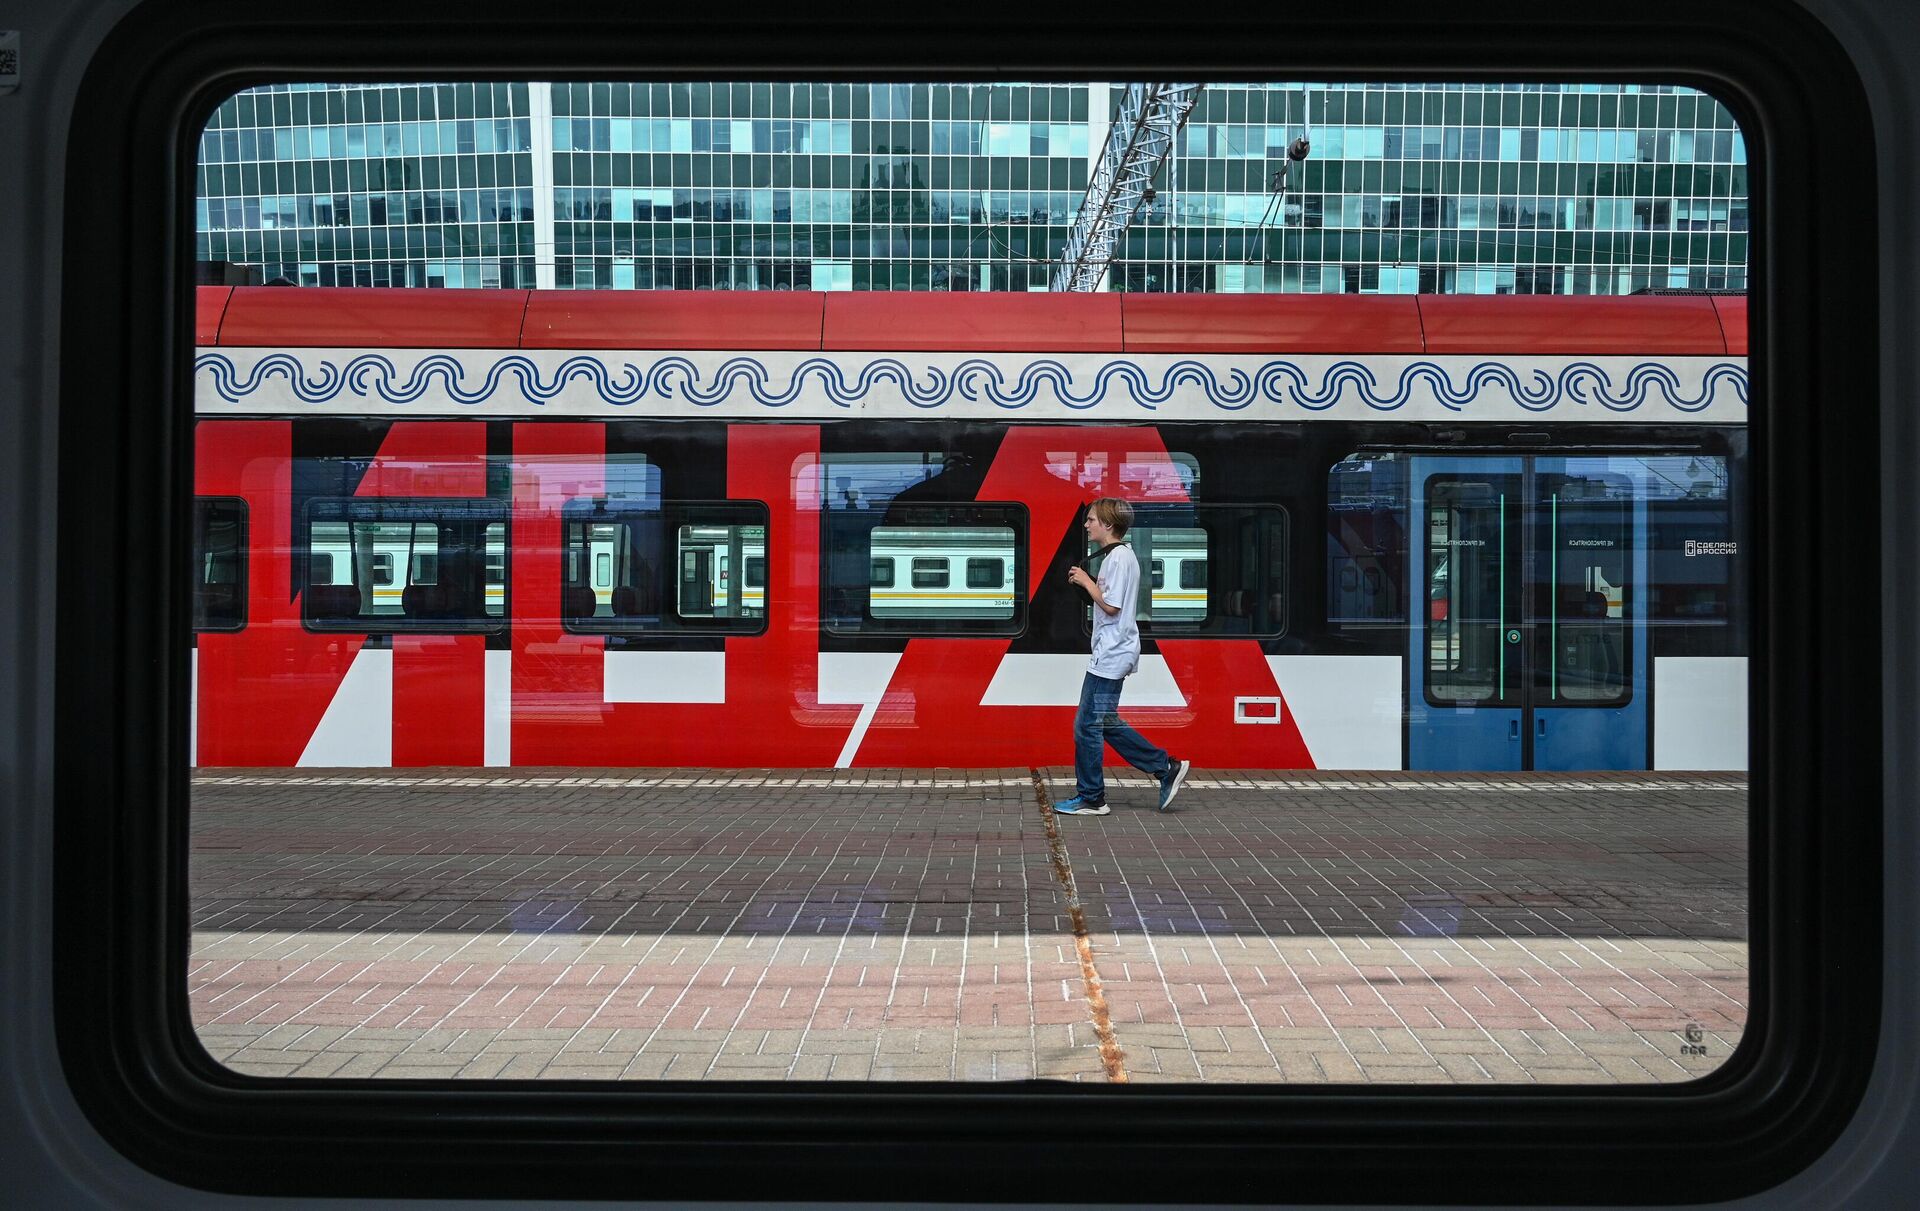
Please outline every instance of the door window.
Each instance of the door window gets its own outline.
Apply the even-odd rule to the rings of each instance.
[[[1633,484],[1621,476],[1569,474],[1540,476],[1544,528],[1537,533],[1545,559],[1539,593],[1547,599],[1534,624],[1545,624],[1546,658],[1535,671],[1535,703],[1541,705],[1618,704],[1629,697],[1630,591]]]
[[[1513,693],[1519,647],[1509,643],[1509,632],[1519,625],[1507,605],[1508,509],[1516,488],[1513,475],[1464,479],[1453,473],[1430,477],[1427,482],[1427,591],[1426,693],[1434,704],[1501,703]]]

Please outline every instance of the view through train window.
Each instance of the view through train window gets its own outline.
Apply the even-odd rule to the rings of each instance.
[[[1747,166],[1741,131],[1711,96],[1654,85],[497,82],[262,86],[222,104],[200,139],[193,497],[191,1015],[201,1045],[236,1074],[301,1078],[1257,1084],[1677,1085],[1719,1069],[1745,1036],[1749,999]],[[1099,165],[1145,147],[1152,191],[1125,193]]]

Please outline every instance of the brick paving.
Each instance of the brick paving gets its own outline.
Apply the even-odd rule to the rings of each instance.
[[[1042,811],[1030,770],[979,771],[202,771],[193,788],[191,1007],[200,1039],[214,1057],[243,1074],[310,1077],[745,1080],[1646,1083],[1686,1080],[1716,1068],[1739,1042],[1748,1007],[1745,779],[1721,774],[1497,775],[1198,772],[1173,814],[1156,813],[1146,780],[1113,777],[1111,816],[1063,819]],[[1054,795],[1071,794],[1069,771],[1039,771]]]

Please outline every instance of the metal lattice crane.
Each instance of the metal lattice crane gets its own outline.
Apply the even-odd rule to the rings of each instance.
[[[1188,117],[1203,86],[1198,83],[1173,84],[1130,84],[1116,115],[1050,286],[1053,291],[1089,292],[1097,288],[1108,269],[1114,251],[1138,209],[1156,173],[1172,152],[1177,133]]]

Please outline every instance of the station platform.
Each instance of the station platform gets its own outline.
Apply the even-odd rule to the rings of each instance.
[[[1165,1082],[1645,1084],[1692,1080],[1722,1065],[1742,1038],[1748,1007],[1747,783],[1739,774],[1460,774],[1195,771],[1172,813],[1156,812],[1154,785],[1137,775],[1109,776],[1110,816],[1059,817],[1048,804],[1072,794],[1071,771],[221,770],[197,771],[192,788],[190,1005],[202,1045],[235,1072],[276,1077]]]

